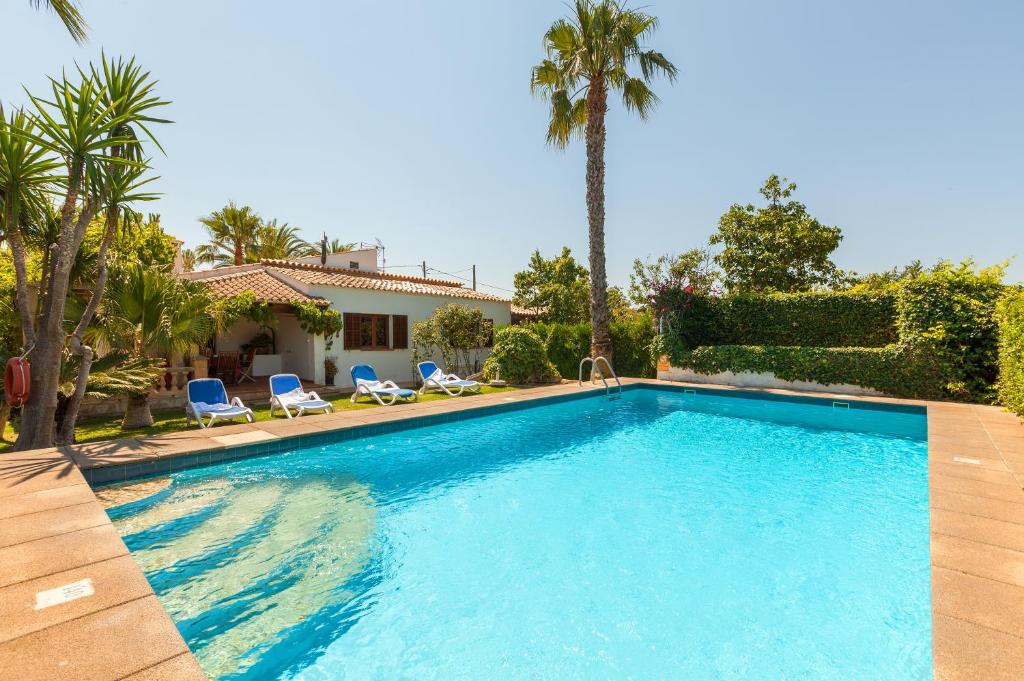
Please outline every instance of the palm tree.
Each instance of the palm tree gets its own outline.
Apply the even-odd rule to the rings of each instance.
[[[262,221],[258,214],[249,206],[238,206],[232,201],[221,209],[199,219],[206,229],[210,238],[210,243],[201,245],[197,249],[198,262],[211,263],[216,266],[241,265],[245,263],[246,250],[251,248],[256,244],[258,231],[262,225]]]
[[[256,241],[254,245],[246,255],[246,260],[250,262],[257,262],[263,259],[284,259],[297,257],[307,254],[312,245],[298,236],[298,228],[289,227],[287,223],[278,225],[277,220],[273,220],[261,224],[256,233]]]
[[[154,269],[132,264],[126,266],[111,283],[109,294],[105,302],[102,323],[97,326],[96,332],[109,346],[127,352],[135,359],[155,354],[166,357],[193,352],[204,345],[215,330],[215,321],[211,313],[212,305],[205,286],[199,282],[180,280]],[[122,425],[126,429],[152,425],[148,391],[131,397]]]
[[[343,242],[339,239],[335,238],[328,243],[328,253],[338,253],[350,251],[356,246],[356,242]],[[313,254],[319,254],[319,250],[314,244],[313,246],[316,252]]]
[[[532,70],[531,90],[548,99],[551,108],[547,139],[549,144],[562,148],[582,133],[586,144],[586,198],[589,228],[590,307],[592,327],[591,355],[612,358],[604,245],[605,199],[604,195],[606,118],[609,91],[619,92],[625,107],[644,120],[659,100],[648,85],[658,73],[673,81],[678,70],[664,55],[641,44],[657,27],[656,17],[622,6],[614,0],[576,0],[571,17],[555,21],[543,37],[548,57]],[[628,69],[635,64],[641,69],[639,76],[631,75]]]
[[[55,13],[65,26],[75,41],[80,44],[84,43],[87,38],[88,25],[78,9],[74,0],[28,0],[37,9],[43,6]]]
[[[181,252],[181,260],[182,270],[185,272],[194,272],[197,262],[197,255],[195,250],[191,249],[183,249]]]

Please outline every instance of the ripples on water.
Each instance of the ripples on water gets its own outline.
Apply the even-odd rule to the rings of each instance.
[[[923,416],[636,390],[615,401],[589,399],[179,472],[170,485],[150,497],[109,510],[129,547],[208,675],[228,679],[537,678],[911,679],[931,677],[926,449]]]

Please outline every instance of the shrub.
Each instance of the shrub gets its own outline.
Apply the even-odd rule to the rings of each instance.
[[[535,383],[559,378],[559,373],[546,356],[543,341],[534,331],[523,326],[507,326],[498,330],[495,334],[494,346],[491,354],[484,363],[483,371],[485,379],[490,380],[500,378],[512,383]]]
[[[611,322],[610,329],[614,354],[613,367],[618,376],[639,377],[652,377],[656,376],[654,358],[651,348],[655,335],[651,315],[640,314],[632,318]],[[580,361],[590,353],[591,328],[589,324],[534,323],[528,326],[543,340],[547,356],[564,378],[578,378]]]
[[[998,394],[1001,404],[1019,415],[1024,416],[1024,290],[1018,289],[1005,295],[997,304],[997,313],[999,344],[999,363]]]
[[[1004,266],[999,266],[975,271],[974,264],[969,261],[957,266],[944,262],[925,274],[907,281],[901,285],[897,306],[901,343],[908,345],[933,348],[945,376],[945,396],[974,401],[992,401],[995,396],[994,386],[998,376],[998,338],[995,317],[995,305],[1005,289],[1001,282]]]
[[[739,372],[771,373],[782,380],[793,381],[812,381],[826,385],[844,383],[857,385],[901,397],[932,399],[942,397],[944,385],[941,369],[930,353],[899,345],[893,345],[882,348],[831,348],[721,345],[697,348],[673,359],[674,365],[687,367],[700,374],[714,374],[726,371]]]

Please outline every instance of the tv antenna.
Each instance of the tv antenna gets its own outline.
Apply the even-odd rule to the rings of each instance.
[[[376,238],[375,240],[377,248],[379,249],[381,256],[381,271],[384,272],[386,271],[386,265],[385,246],[379,238]]]

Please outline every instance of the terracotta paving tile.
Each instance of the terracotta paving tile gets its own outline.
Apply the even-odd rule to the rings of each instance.
[[[964,478],[994,484],[1007,485],[1020,488],[1013,475],[1006,470],[1004,465],[1002,470],[995,470],[971,463],[965,462],[955,462],[949,459],[949,463],[931,462],[929,466],[929,473],[949,477]],[[1020,493],[1024,501],[1024,489]]]
[[[934,613],[959,618],[1013,635],[1024,638],[1024,588],[935,566],[932,570],[932,604]]]
[[[967,468],[991,470],[1009,472],[1010,470],[1006,463],[1000,458],[969,457],[955,452],[939,453],[932,449],[930,449],[928,457],[930,465],[939,464],[947,464],[957,466],[963,466]],[[962,461],[962,459],[970,459],[970,461]]]
[[[304,421],[299,421],[302,417],[298,419],[290,421],[279,421],[261,424],[260,430],[284,437],[306,434],[323,432],[324,428],[320,424]]]
[[[62,486],[82,484],[86,482],[78,469],[69,458],[55,452],[41,454],[27,453],[12,453],[0,455],[0,497],[51,489]]]
[[[1020,681],[1021,671],[1024,667],[1024,639],[1007,634],[963,620],[942,615],[933,615],[933,653],[935,681]]]
[[[932,508],[930,522],[932,532],[994,545],[1024,552],[1024,525],[946,510]]]
[[[1024,503],[1024,491],[1014,484],[1007,485],[938,474],[932,474],[929,478],[930,486],[934,489],[1001,500],[1013,503]]]
[[[124,678],[123,681],[206,681],[207,677],[195,659],[191,654],[182,654]]]
[[[965,444],[954,439],[942,440],[938,440],[934,438],[929,438],[929,450],[939,454],[948,454],[973,457],[978,458],[1001,459],[1002,457],[999,450],[992,443],[972,444]]]
[[[0,589],[0,643],[82,616],[153,594],[151,587],[131,556],[120,557],[17,584]],[[87,579],[94,592],[90,595],[37,609],[37,594]]]
[[[0,548],[0,587],[60,572],[126,554],[129,552],[112,524],[90,528],[2,548]]]
[[[931,489],[929,496],[930,507],[974,515],[1014,523],[1024,524],[1024,509],[1022,505],[995,499]]]
[[[4,497],[0,505],[0,518],[9,518],[88,502],[95,499],[90,486],[84,483],[76,485],[71,485]]]
[[[1001,547],[934,533],[931,536],[931,559],[934,566],[941,567],[1024,587],[1024,553]]]
[[[0,520],[0,547],[10,546],[59,534],[107,524],[110,520],[101,505],[94,500],[74,506],[68,506]]]
[[[0,645],[0,677],[7,671],[17,670],[18,681],[88,681],[96,679],[118,679],[187,652],[187,647],[155,596],[149,596],[42,630]],[[116,638],[116,645],[106,645],[112,636]]]

